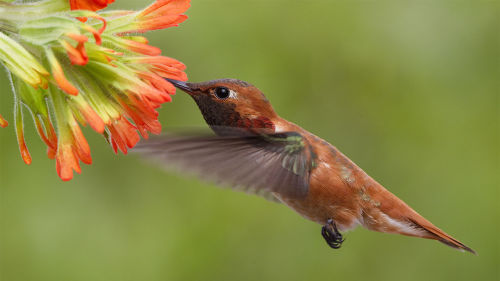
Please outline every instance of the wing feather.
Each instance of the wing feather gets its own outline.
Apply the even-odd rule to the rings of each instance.
[[[290,197],[302,197],[307,194],[309,186],[309,178],[311,167],[311,154],[310,147],[299,133],[292,132],[269,135],[204,136],[183,136],[167,135],[143,142],[134,150],[150,158],[157,159],[167,167],[176,167],[182,171],[191,172],[203,178],[225,185],[229,185],[235,189],[249,192],[268,197],[274,192]]]

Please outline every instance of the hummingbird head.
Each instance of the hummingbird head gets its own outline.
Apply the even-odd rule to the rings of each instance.
[[[235,127],[249,129],[272,129],[273,133],[275,126],[273,121],[277,116],[271,105],[262,92],[254,86],[246,82],[235,79],[222,79],[196,83],[190,83],[170,79],[166,79],[176,87],[189,94],[196,102],[207,124],[212,127]]]

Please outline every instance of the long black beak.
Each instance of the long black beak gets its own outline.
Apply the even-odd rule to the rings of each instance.
[[[191,94],[195,91],[188,85],[191,83],[187,83],[185,82],[172,79],[166,78],[164,79],[171,83],[177,88],[182,90],[189,94]]]

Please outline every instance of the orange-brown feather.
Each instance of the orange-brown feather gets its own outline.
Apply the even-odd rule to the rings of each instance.
[[[302,134],[313,146],[317,155],[316,167],[311,173],[309,193],[305,199],[293,199],[277,196],[280,200],[306,218],[324,225],[328,219],[332,218],[341,230],[347,230],[360,224],[371,230],[437,240],[451,247],[475,253],[473,250],[441,230],[420,215],[405,203],[369,176],[360,168],[334,147],[322,139],[283,119],[277,119],[273,121],[281,131],[296,131]]]

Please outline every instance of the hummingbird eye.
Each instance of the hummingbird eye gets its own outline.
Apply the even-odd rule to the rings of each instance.
[[[228,88],[224,87],[217,87],[214,92],[216,97],[220,99],[225,99],[229,97],[230,95],[230,90]]]

